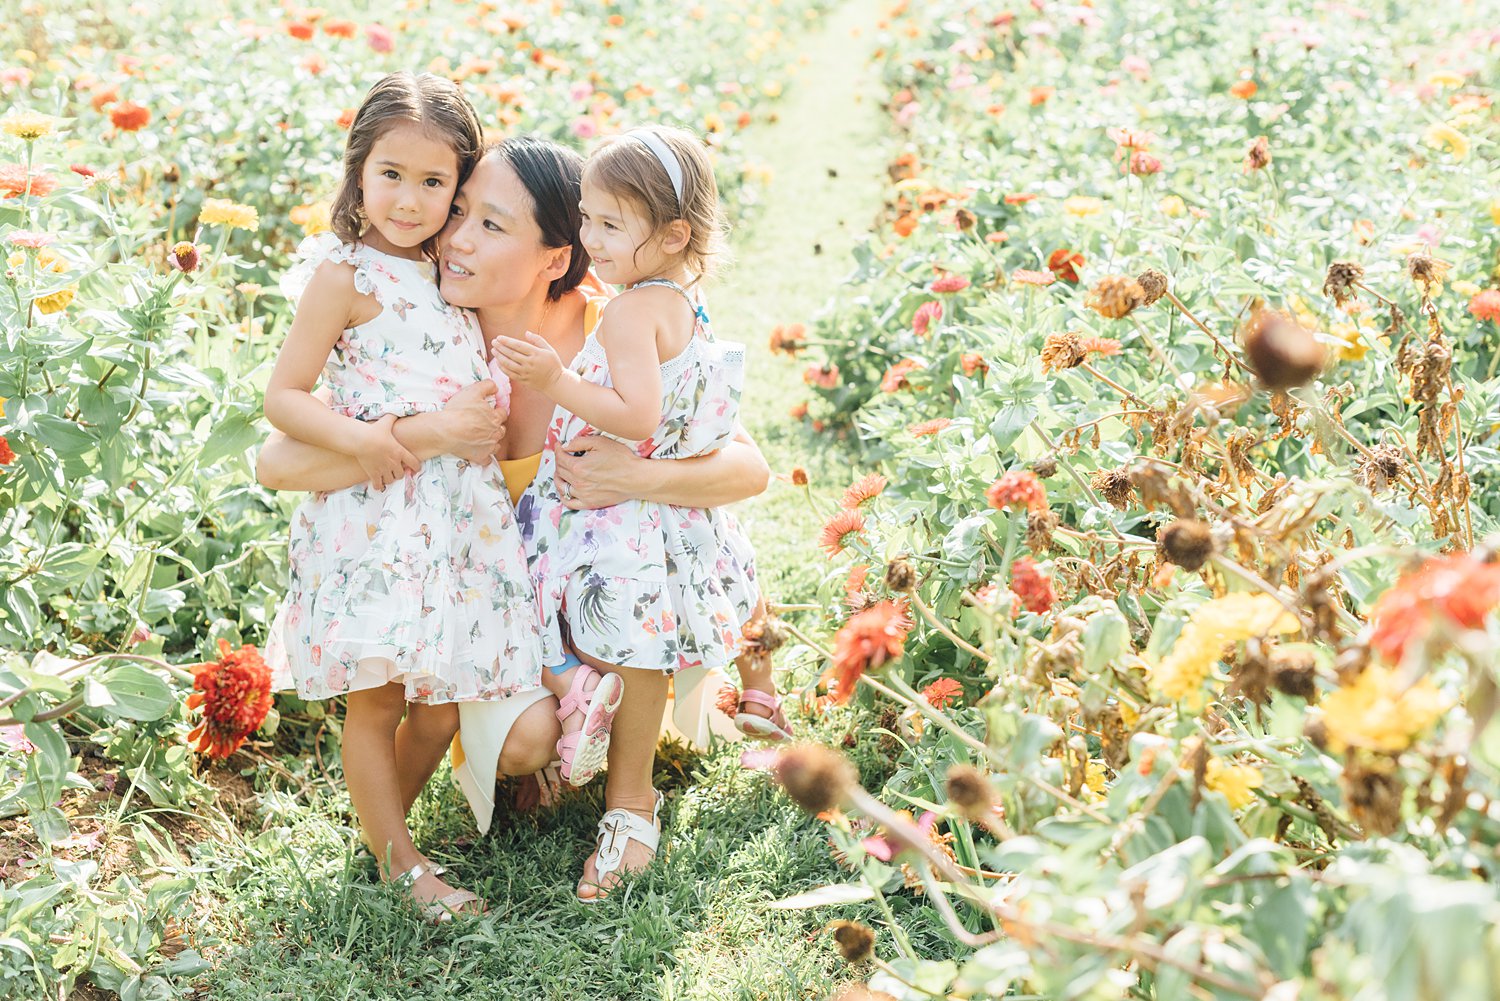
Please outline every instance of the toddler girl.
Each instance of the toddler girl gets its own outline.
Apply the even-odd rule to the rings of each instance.
[[[355,456],[369,476],[368,484],[314,496],[299,505],[289,543],[290,585],[271,630],[266,653],[279,685],[308,700],[348,694],[342,756],[352,804],[384,876],[401,880],[431,921],[480,906],[475,894],[450,887],[417,851],[406,826],[404,801],[430,776],[457,726],[457,701],[496,699],[539,682],[540,664],[534,592],[509,496],[497,467],[443,456],[420,463],[394,437],[396,418],[437,409],[463,385],[487,379],[482,340],[473,315],[445,303],[435,283],[435,239],[449,216],[451,200],[480,155],[481,132],[476,114],[455,84],[437,76],[400,73],[384,77],[368,94],[349,129],[342,185],[331,211],[333,232],[305,239],[281,289],[299,305],[264,395],[270,423],[302,440]],[[332,395],[331,408],[310,393],[321,372]]]
[[[541,337],[497,338],[492,347],[500,366],[510,377],[545,393],[558,404],[534,490],[519,504],[522,529],[534,546],[533,577],[538,586],[544,664],[566,663],[560,618],[565,618],[572,646],[588,660],[673,673],[690,667],[722,668],[735,658],[744,625],[760,610],[751,547],[728,511],[633,501],[598,510],[569,510],[554,481],[555,448],[579,435],[599,433],[630,443],[643,458],[672,459],[706,454],[727,445],[737,431],[744,348],[714,340],[697,287],[722,242],[718,196],[711,163],[701,141],[681,129],[640,129],[604,142],[584,167],[581,239],[601,280],[626,288],[610,302],[572,366],[567,368]],[[745,696],[737,722],[749,733],[778,739],[789,735],[766,657],[745,657],[740,664]],[[585,665],[544,673],[543,684],[580,705],[596,672]],[[577,713],[563,721],[565,733],[578,733]],[[584,730],[577,740],[608,743]]]

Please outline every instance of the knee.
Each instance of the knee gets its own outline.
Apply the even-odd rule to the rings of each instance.
[[[408,711],[407,720],[414,736],[424,742],[447,744],[459,730],[459,712],[456,704],[431,705],[413,704]]]
[[[497,768],[501,774],[512,776],[530,775],[548,766],[556,758],[555,746],[562,733],[555,717],[556,702],[552,699],[546,699],[528,708],[515,722],[507,735],[501,750]]]

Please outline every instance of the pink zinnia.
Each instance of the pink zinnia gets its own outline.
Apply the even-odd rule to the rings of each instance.
[[[1051,272],[1022,269],[1017,269],[1011,273],[1011,280],[1017,284],[1044,287],[1055,282],[1056,278]]]
[[[9,241],[13,246],[32,249],[39,249],[53,242],[54,238],[52,234],[35,231],[14,231],[9,236]]]
[[[970,286],[969,280],[959,275],[945,275],[931,283],[930,291],[939,294],[957,293]]]
[[[931,324],[943,316],[943,308],[940,302],[930,301],[920,305],[914,314],[912,324],[915,336],[924,337],[928,335]]]
[[[389,29],[377,24],[370,24],[365,27],[366,38],[370,48],[374,51],[380,53],[388,53],[394,50],[394,35]]]

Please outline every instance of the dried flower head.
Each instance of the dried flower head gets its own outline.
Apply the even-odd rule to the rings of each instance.
[[[1285,694],[1301,698],[1311,703],[1317,697],[1317,658],[1307,649],[1286,649],[1278,648],[1271,654],[1272,683],[1277,690]]]
[[[985,774],[971,765],[956,764],[949,767],[946,778],[946,793],[948,799],[964,817],[972,822],[978,822],[990,815],[997,800],[996,792]]]
[[[778,325],[772,329],[769,341],[769,348],[772,353],[784,353],[790,356],[794,356],[807,347],[804,324],[795,323],[788,325]]]
[[[1127,276],[1115,274],[1106,276],[1094,284],[1084,304],[1106,318],[1115,319],[1123,318],[1146,303],[1146,292],[1136,280]]]
[[[851,788],[857,784],[858,776],[852,764],[839,752],[821,745],[804,744],[784,749],[780,752],[773,767],[773,775],[794,802],[810,813],[817,814],[839,807],[845,800]]]
[[[1352,756],[1346,764],[1341,780],[1344,797],[1352,817],[1361,827],[1374,834],[1387,836],[1395,833],[1401,825],[1401,809],[1405,785],[1393,760],[1389,756],[1361,754]]]
[[[1244,173],[1262,170],[1272,162],[1272,158],[1267,137],[1263,135],[1256,138],[1249,146],[1242,162]]]
[[[1214,543],[1209,525],[1194,519],[1177,519],[1162,527],[1158,533],[1158,553],[1161,560],[1183,567],[1187,571],[1197,572],[1214,553]]]
[[[1424,296],[1431,296],[1440,292],[1450,266],[1448,262],[1439,259],[1424,251],[1411,254],[1407,259],[1408,273],[1414,283],[1420,287]]]
[[[1326,351],[1312,333],[1287,314],[1276,310],[1260,309],[1252,317],[1243,338],[1246,353],[1252,368],[1266,387],[1274,391],[1283,391],[1303,385],[1312,380],[1322,369],[1326,359]]]
[[[873,953],[875,934],[869,927],[856,921],[838,920],[831,925],[836,946],[841,956],[851,964],[866,962]]]
[[[1095,471],[1091,477],[1091,486],[1100,493],[1106,501],[1119,510],[1128,508],[1132,489],[1132,483],[1129,470],[1125,465],[1112,469]]]
[[[1383,492],[1394,482],[1399,480],[1406,470],[1406,459],[1404,451],[1398,446],[1390,443],[1383,443],[1369,450],[1368,455],[1362,455],[1356,464],[1355,474],[1357,479],[1373,493]]]
[[[1047,479],[1055,475],[1058,469],[1057,457],[1053,455],[1048,455],[1034,461],[1029,468],[1038,478]]]
[[[784,645],[788,635],[786,628],[778,619],[769,617],[753,618],[744,626],[741,636],[741,652],[752,655],[769,655]]]
[[[915,570],[907,559],[898,557],[887,565],[885,578],[887,586],[896,592],[901,593],[908,592],[915,587],[917,578]]]
[[[185,703],[189,710],[202,708],[202,720],[188,735],[189,744],[196,743],[198,752],[217,758],[226,758],[240,747],[263,723],[272,705],[271,674],[255,645],[244,645],[233,651],[227,640],[220,639],[220,660],[199,665],[194,671],[194,690]]]
[[[737,714],[741,698],[740,691],[731,685],[723,684],[720,688],[715,700],[715,708],[724,715],[732,718]]]
[[[1136,281],[1143,294],[1142,306],[1151,306],[1165,295],[1169,288],[1169,280],[1164,273],[1156,269],[1148,269],[1137,276]]]
[[[1353,261],[1333,261],[1327,271],[1323,288],[1324,293],[1332,297],[1338,306],[1343,307],[1356,296],[1355,285],[1363,279],[1365,271],[1362,265]]]
[[[1026,534],[1026,545],[1034,554],[1042,555],[1054,548],[1053,533],[1060,523],[1060,518],[1055,512],[1044,510],[1029,513]]]
[[[1047,334],[1040,357],[1044,371],[1061,370],[1077,367],[1085,360],[1087,353],[1083,345],[1080,335],[1074,332]]]

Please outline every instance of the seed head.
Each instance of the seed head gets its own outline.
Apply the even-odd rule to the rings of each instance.
[[[1244,173],[1262,170],[1272,162],[1272,156],[1270,151],[1267,137],[1263,135],[1256,138],[1248,148],[1242,162]]]
[[[995,790],[983,772],[973,766],[962,764],[955,764],[949,768],[946,779],[946,790],[948,799],[968,820],[977,822],[989,815],[996,801]]]
[[[1283,693],[1302,698],[1310,702],[1316,698],[1316,658],[1307,650],[1286,650],[1278,649],[1273,652],[1271,659],[1274,686]]]
[[[910,563],[905,558],[897,558],[889,563],[886,570],[886,583],[894,591],[901,593],[907,592],[913,589],[916,583],[916,574]]]
[[[1169,287],[1169,280],[1163,272],[1155,269],[1148,269],[1135,278],[1144,295],[1142,306],[1151,306],[1165,295]]]
[[[1393,481],[1399,480],[1406,468],[1405,454],[1399,446],[1389,443],[1383,443],[1372,448],[1368,457],[1361,457],[1356,466],[1356,478],[1373,493],[1380,493],[1387,489]]]
[[[857,775],[852,765],[842,754],[822,745],[805,744],[786,749],[779,754],[773,770],[776,779],[791,799],[808,812],[816,814],[833,809],[844,801],[851,787],[857,783]]]
[[[1335,261],[1328,267],[1323,288],[1324,293],[1332,297],[1338,306],[1342,307],[1356,295],[1353,286],[1363,279],[1365,271],[1362,265],[1353,261]]]
[[[851,964],[860,963],[869,959],[873,952],[875,934],[868,926],[856,921],[839,920],[832,923],[835,943],[840,955]]]
[[[1041,359],[1044,371],[1061,370],[1076,367],[1086,359],[1086,350],[1083,345],[1081,336],[1074,332],[1047,335],[1041,355]]]
[[[1164,526],[1158,533],[1158,554],[1164,561],[1178,565],[1189,571],[1196,572],[1206,563],[1215,550],[1211,531],[1208,525],[1195,519],[1178,519]]]
[[[1117,509],[1122,510],[1128,507],[1132,486],[1129,470],[1122,466],[1114,469],[1095,471],[1091,477],[1091,485],[1103,496],[1105,500]]]
[[[1252,368],[1266,387],[1274,391],[1283,391],[1303,385],[1310,381],[1322,370],[1326,357],[1325,348],[1315,340],[1313,334],[1283,312],[1262,309],[1255,314],[1244,337],[1244,345]]]
[[[1058,466],[1055,455],[1048,455],[1037,460],[1031,464],[1030,469],[1039,479],[1046,479],[1056,474]]]

